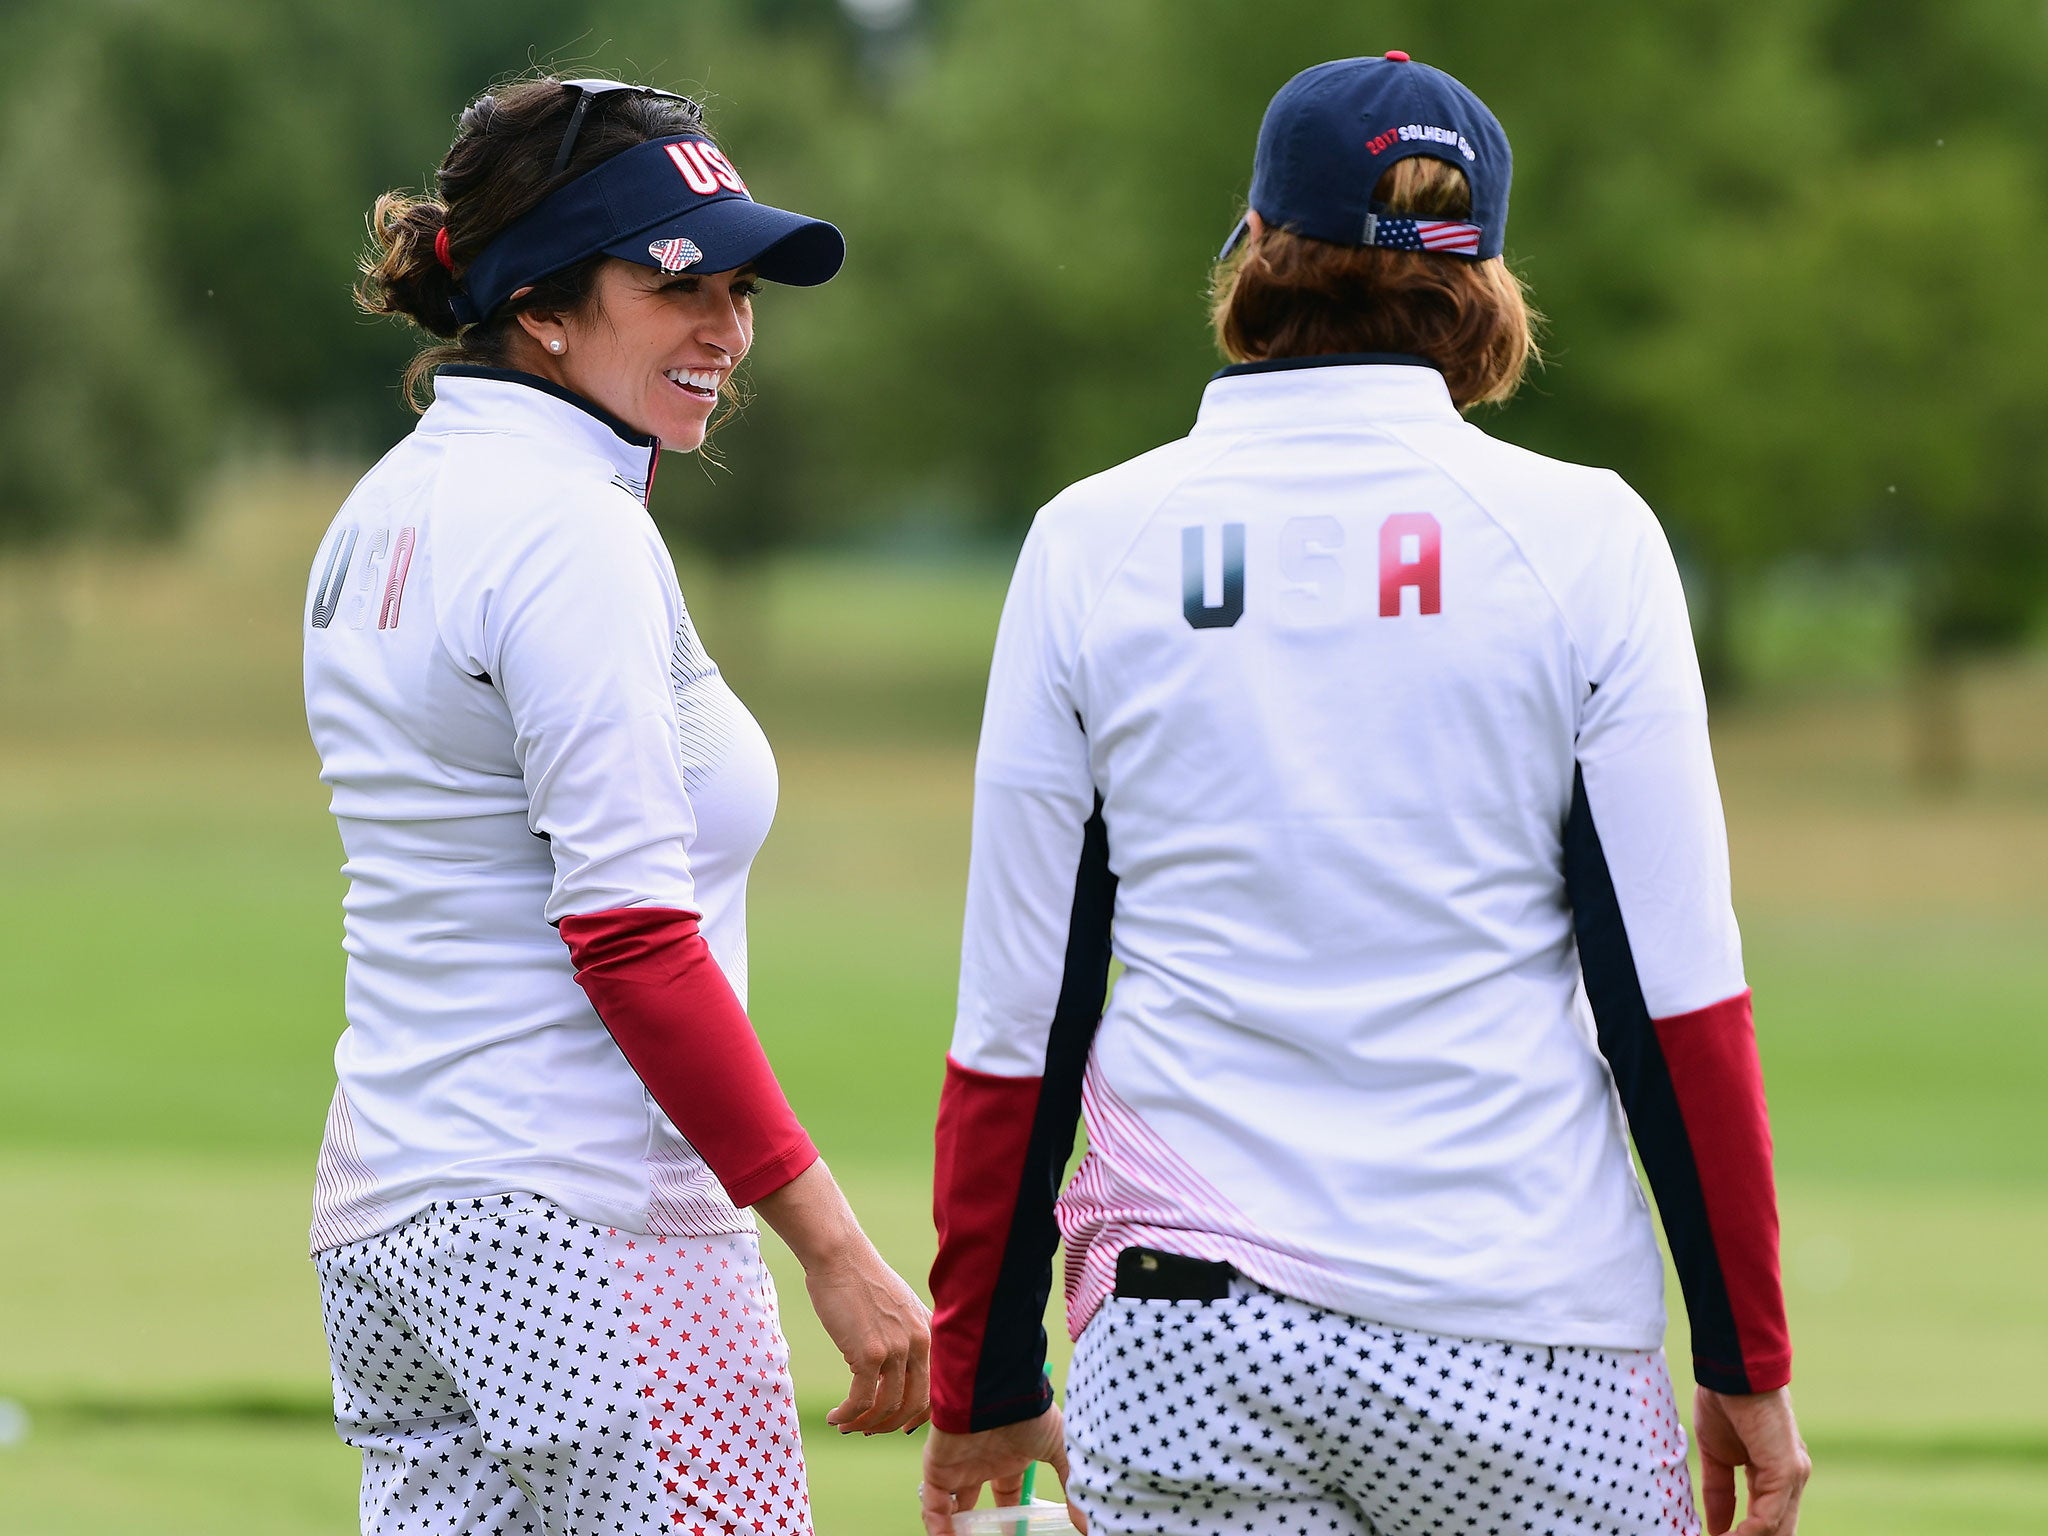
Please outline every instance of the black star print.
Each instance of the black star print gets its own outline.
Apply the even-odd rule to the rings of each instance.
[[[1200,1536],[1242,1531],[1249,1536],[1356,1536],[1431,1531],[1500,1536],[1521,1532],[1697,1532],[1669,1384],[1658,1355],[1562,1346],[1515,1346],[1386,1327],[1300,1303],[1239,1280],[1230,1299],[1210,1303],[1107,1302],[1076,1350],[1068,1401],[1069,1446],[1076,1457],[1075,1493],[1105,1531]],[[1526,1388],[1540,1348],[1543,1366],[1578,1393],[1559,1400],[1575,1417],[1518,1394],[1502,1401],[1505,1382]],[[1523,1469],[1512,1493],[1497,1469],[1510,1463]]]

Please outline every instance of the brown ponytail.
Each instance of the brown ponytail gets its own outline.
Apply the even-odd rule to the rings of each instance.
[[[435,245],[447,227],[447,209],[436,199],[389,191],[378,198],[368,218],[370,245],[359,264],[362,276],[354,292],[358,306],[367,313],[403,316],[434,336],[454,338],[460,329],[453,304],[457,289],[452,270],[439,259]]]

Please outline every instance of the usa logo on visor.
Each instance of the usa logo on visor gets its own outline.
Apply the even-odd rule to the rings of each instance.
[[[648,248],[650,256],[654,258],[660,270],[671,273],[680,272],[704,258],[701,249],[688,239],[679,237],[652,242]]]
[[[746,185],[727,157],[707,140],[688,140],[666,145],[666,153],[691,189],[703,197],[717,195],[724,191],[750,197]]]

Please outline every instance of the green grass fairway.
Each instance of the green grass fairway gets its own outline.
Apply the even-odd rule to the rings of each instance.
[[[0,1451],[0,1536],[343,1536],[354,1528],[354,1460],[324,1422],[325,1359],[304,1228],[339,1009],[339,851],[296,714],[294,609],[311,514],[263,519],[262,485],[239,490],[193,552],[59,571],[39,591],[65,615],[66,640],[37,666],[0,665],[0,1213],[0,1395],[28,1405],[30,1436]],[[2048,673],[2017,666],[1978,677],[1983,782],[1961,798],[1922,804],[1897,787],[1894,703],[1884,694],[1749,711],[1718,724],[1739,891],[1777,1132],[1800,1407],[1819,1467],[1802,1530],[1817,1536],[1987,1536],[2048,1530],[2048,1164],[2040,1103],[2048,1062]],[[795,1100],[886,1253],[920,1279],[928,1259],[929,1130],[949,1027],[969,800],[973,706],[1001,585],[999,572],[860,574],[813,562],[693,596],[714,651],[724,623],[747,638],[730,667],[777,741],[784,806],[753,883],[754,1013]],[[771,1243],[794,1350],[822,1536],[909,1536],[918,1438],[845,1442],[821,1424],[844,1375],[805,1306],[800,1276]],[[119,668],[115,615],[146,618],[154,641]],[[0,634],[18,634],[25,577],[0,571]],[[854,702],[900,693],[886,732],[853,730]],[[840,622],[828,599],[838,589],[888,594]]]

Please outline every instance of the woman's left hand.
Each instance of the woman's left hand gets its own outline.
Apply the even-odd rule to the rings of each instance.
[[[921,1499],[923,1524],[928,1536],[948,1536],[954,1512],[973,1508],[984,1484],[991,1486],[997,1507],[1020,1504],[1024,1472],[1035,1460],[1050,1463],[1065,1488],[1069,1475],[1061,1411],[1055,1403],[1036,1418],[982,1432],[958,1435],[931,1428],[925,1448]],[[1067,1510],[1077,1530],[1086,1533],[1087,1521],[1069,1498]]]
[[[897,1275],[871,1246],[864,1243],[838,1261],[807,1268],[805,1279],[814,1312],[852,1370],[848,1396],[827,1414],[827,1422],[844,1434],[857,1431],[866,1435],[915,1430],[929,1418],[929,1311],[908,1284]]]
[[[929,1419],[930,1313],[911,1287],[887,1265],[864,1234],[824,1162],[819,1159],[784,1186],[757,1200],[753,1209],[783,1238],[804,1268],[807,1291],[820,1322],[849,1365],[851,1381],[847,1397],[827,1414],[827,1421],[842,1433],[874,1434],[915,1429]]]

